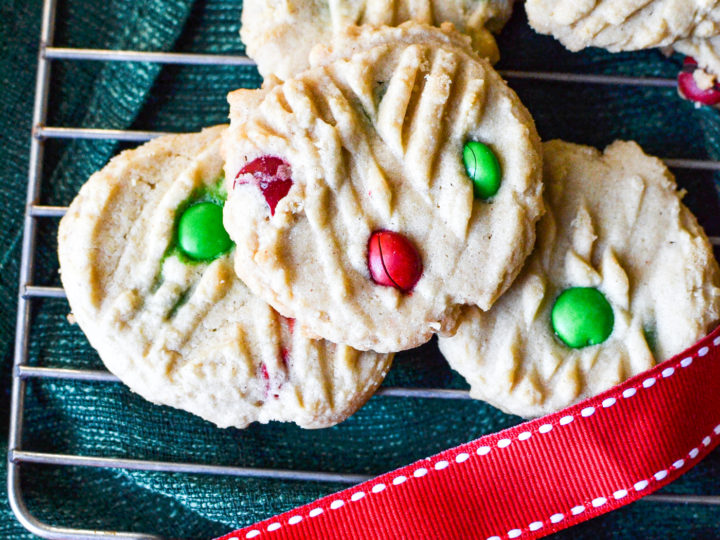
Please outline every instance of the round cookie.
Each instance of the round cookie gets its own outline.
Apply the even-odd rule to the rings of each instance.
[[[313,45],[326,42],[349,26],[366,24],[395,26],[410,20],[421,23],[438,25],[446,21],[455,24],[458,29],[471,37],[473,45],[480,55],[495,63],[499,57],[497,46],[491,32],[499,32],[511,15],[514,0],[403,0],[397,1],[343,0],[245,0],[243,4],[241,34],[249,56],[256,61],[261,74],[266,78],[272,75],[284,80],[309,68],[308,56]]]
[[[530,25],[538,32],[552,35],[570,50],[575,51],[591,46],[601,47],[613,52],[634,50],[671,45],[677,40],[690,37],[707,38],[720,33],[720,2],[703,0],[527,0],[525,5]]]
[[[329,342],[309,339],[294,330],[294,322],[281,316],[251,292],[233,273],[233,245],[222,226],[223,174],[220,147],[224,125],[200,133],[161,137],[116,157],[84,185],[59,225],[59,256],[62,279],[74,317],[108,368],[133,390],[152,402],[184,409],[222,426],[246,427],[250,422],[291,421],[308,428],[324,427],[340,422],[360,407],[381,383],[391,363],[391,356],[361,352]]]
[[[602,153],[592,148],[555,140],[544,144],[546,214],[538,223],[537,244],[520,276],[500,300],[487,312],[468,307],[454,337],[439,339],[440,349],[448,361],[470,384],[472,397],[485,400],[507,412],[526,417],[543,415],[605,390],[677,354],[708,333],[720,319],[720,272],[710,244],[695,218],[683,204],[672,175],[659,159],[645,155],[635,142],[615,142]]]
[[[399,27],[354,27],[330,45],[316,47],[312,56],[313,68],[281,84],[266,87],[260,92],[240,90],[230,94],[231,120],[224,147],[229,198],[225,208],[225,226],[236,244],[236,272],[250,288],[285,316],[296,318],[307,332],[363,350],[398,351],[421,345],[435,333],[453,332],[460,304],[472,303],[487,309],[514,280],[534,242],[534,225],[542,211],[540,143],[530,114],[487,62],[474,54],[467,39],[445,25],[444,30],[407,22]],[[488,199],[474,196],[475,164],[464,160],[463,148],[475,140],[487,146],[498,161],[502,176],[498,191]]]

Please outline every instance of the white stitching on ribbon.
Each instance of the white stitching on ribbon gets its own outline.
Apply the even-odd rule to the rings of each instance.
[[[600,496],[570,509],[569,514],[578,515],[584,512],[589,505],[596,508],[606,505],[611,496],[615,501],[626,497],[633,488],[637,492],[644,490],[653,482],[663,481],[668,475],[670,469],[680,469],[699,456],[700,451],[696,447],[689,451],[686,458],[676,460],[671,466],[635,483],[630,487],[618,490],[608,497]],[[456,464],[461,464],[473,457],[479,458],[490,453],[494,449],[486,444],[476,448],[473,453],[461,452],[454,456],[449,456],[425,467],[416,468],[411,477],[398,476],[389,484],[377,484],[366,494],[377,494],[414,478],[419,480],[433,470],[440,472]],[[649,390],[662,381],[673,376],[678,367],[687,368],[693,363],[694,358],[690,356],[680,360],[672,367],[665,368],[661,373],[662,377],[650,377],[622,392],[623,398],[628,399],[636,395],[638,390]],[[559,419],[557,426],[565,426],[577,419],[590,418],[604,409],[612,407],[618,401],[614,396],[602,400],[602,408],[590,406],[583,408],[579,415],[566,415]],[[517,538],[529,532],[537,531],[546,524],[542,521],[535,521],[523,528],[513,528],[503,536],[510,538]],[[357,491],[346,501],[336,498],[330,506],[333,510],[345,507],[344,502],[358,502],[366,496],[365,491]],[[702,446],[709,447],[713,437],[720,436],[720,425],[717,425],[709,436],[703,437]],[[511,445],[512,439],[500,438],[493,443],[495,447],[502,449]],[[555,525],[564,520],[566,515],[562,513],[556,513],[546,520]],[[545,434],[553,430],[555,424],[546,423],[537,428],[536,433]],[[256,538],[264,532],[259,529],[254,529],[246,532],[245,539]],[[535,433],[531,431],[523,431],[517,436],[517,440],[523,441],[528,439]],[[316,507],[308,512],[308,517],[316,517],[324,512],[324,508]],[[280,529],[283,525],[277,521],[267,526],[267,533]],[[301,522],[304,516],[294,515],[288,519],[288,524],[293,525]],[[706,346],[699,349],[696,353],[698,357],[705,357],[711,349]],[[720,335],[713,340],[712,347],[720,348]],[[501,540],[502,536],[491,536],[487,540]]]

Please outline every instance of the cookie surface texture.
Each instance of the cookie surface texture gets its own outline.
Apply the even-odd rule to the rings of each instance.
[[[468,309],[454,337],[439,339],[440,349],[452,367],[468,380],[473,397],[485,400],[507,412],[526,417],[539,416],[562,408],[573,402],[601,392],[677,354],[708,333],[720,319],[720,277],[711,246],[692,213],[681,203],[674,179],[661,160],[645,155],[635,142],[615,142],[602,153],[592,148],[555,140],[544,144],[547,212],[538,224],[537,244],[519,278],[489,312]]]
[[[236,243],[236,271],[249,287],[283,314],[297,319],[306,332],[363,350],[398,351],[421,345],[434,334],[453,331],[459,305],[469,303],[488,309],[517,275],[534,242],[534,225],[542,211],[540,143],[529,113],[486,61],[475,56],[467,38],[449,30],[408,23],[399,27],[355,28],[312,54],[314,67],[298,77],[257,92],[240,90],[230,94],[231,126],[225,138],[227,197],[224,225]],[[464,161],[464,146],[478,140],[494,154],[502,174],[498,191],[488,199],[476,197],[470,173],[483,181],[480,166],[493,160]],[[276,194],[287,188],[279,202]]]
[[[713,0],[528,0],[525,5],[530,25],[538,32],[552,35],[570,50],[575,51],[591,46],[601,47],[613,52],[634,50],[671,45],[677,40],[685,38],[707,38],[720,33],[720,2]]]
[[[706,39],[692,38],[681,40],[673,44],[673,47],[676,51],[691,57],[698,63],[699,67],[715,76],[715,83],[720,74],[720,34],[711,38]]]
[[[345,419],[364,403],[383,379],[391,361],[391,356],[360,352],[328,342],[308,339],[294,330],[294,322],[282,317],[249,291],[233,272],[233,247],[222,226],[222,163],[220,148],[223,125],[195,134],[161,137],[134,150],[123,152],[89,179],[71,205],[59,228],[59,255],[62,279],[74,317],[108,368],[137,393],[151,401],[187,410],[221,426],[246,427],[250,422],[289,421],[310,428],[329,426]]]
[[[496,62],[499,57],[497,46],[491,32],[499,32],[511,15],[514,0],[324,0],[244,0],[243,5],[241,35],[249,56],[257,62],[260,73],[265,77],[272,74],[284,80],[304,70],[309,66],[308,57],[313,45],[329,41],[334,35],[343,31],[349,25],[384,25],[395,26],[410,20],[421,23],[438,25],[443,22],[451,22],[461,31],[470,36],[474,47],[480,55]]]

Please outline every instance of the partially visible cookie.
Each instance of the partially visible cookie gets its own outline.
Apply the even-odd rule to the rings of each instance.
[[[711,74],[708,84],[715,84],[720,76],[720,34],[711,38],[707,39],[692,38],[680,40],[673,44],[673,48],[677,51],[693,58],[701,69]]]
[[[720,272],[712,248],[694,216],[683,204],[673,177],[660,160],[646,155],[635,142],[615,142],[602,153],[595,149],[555,140],[544,144],[545,195],[547,212],[538,224],[537,244],[519,278],[488,312],[468,308],[454,337],[439,339],[439,347],[451,366],[468,379],[473,397],[485,400],[505,411],[527,417],[540,416],[605,390],[678,353],[708,333],[720,319]]]
[[[489,58],[494,64],[499,58],[497,46],[491,32],[499,32],[511,14],[514,0],[379,0],[245,0],[243,4],[241,36],[249,55],[257,62],[260,73],[266,78],[272,74],[284,80],[309,67],[308,56],[314,44],[326,42],[350,25],[397,25],[410,20],[422,23],[438,25],[443,22],[450,22],[472,38],[473,45],[481,56]]]
[[[162,137],[115,157],[105,168],[92,176],[72,203],[59,228],[59,255],[62,279],[74,316],[108,368],[132,389],[150,401],[184,409],[222,426],[246,427],[250,422],[290,421],[309,428],[327,427],[345,419],[365,402],[382,381],[390,365],[392,356],[362,352],[328,342],[309,339],[294,330],[294,322],[281,316],[248,290],[233,272],[233,244],[222,227],[223,175],[220,145],[224,125],[200,133]]]
[[[435,333],[453,332],[460,304],[472,303],[487,310],[515,278],[534,242],[534,224],[542,212],[540,142],[528,111],[487,62],[475,56],[468,39],[451,29],[406,23],[398,27],[353,27],[313,53],[313,68],[279,85],[267,85],[260,91],[239,90],[230,94],[231,126],[225,138],[226,174],[229,195],[225,210],[225,226],[236,243],[236,272],[248,286],[285,316],[296,318],[307,332],[363,350],[398,351],[421,345]]]
[[[552,35],[570,50],[575,51],[591,46],[601,47],[613,52],[634,50],[671,45],[679,39],[690,38],[705,39],[720,33],[720,2],[714,0],[528,0],[525,5],[530,25],[538,32]]]

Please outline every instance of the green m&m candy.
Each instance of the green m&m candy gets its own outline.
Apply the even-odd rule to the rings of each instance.
[[[497,158],[491,149],[486,145],[477,141],[470,141],[465,144],[463,151],[463,160],[466,172],[468,176],[473,182],[475,197],[485,200],[495,195],[499,189],[502,175],[500,165]]]
[[[612,308],[602,293],[595,288],[585,287],[576,287],[565,290],[556,300],[551,313],[551,320],[553,329],[557,336],[567,345],[572,348],[581,348],[587,346],[600,344],[606,340],[612,332],[614,324],[614,316]]]
[[[233,244],[223,226],[222,213],[222,206],[212,202],[202,202],[193,205],[186,209],[179,219],[177,235],[179,248],[191,259],[205,261],[212,260],[229,250]]]

